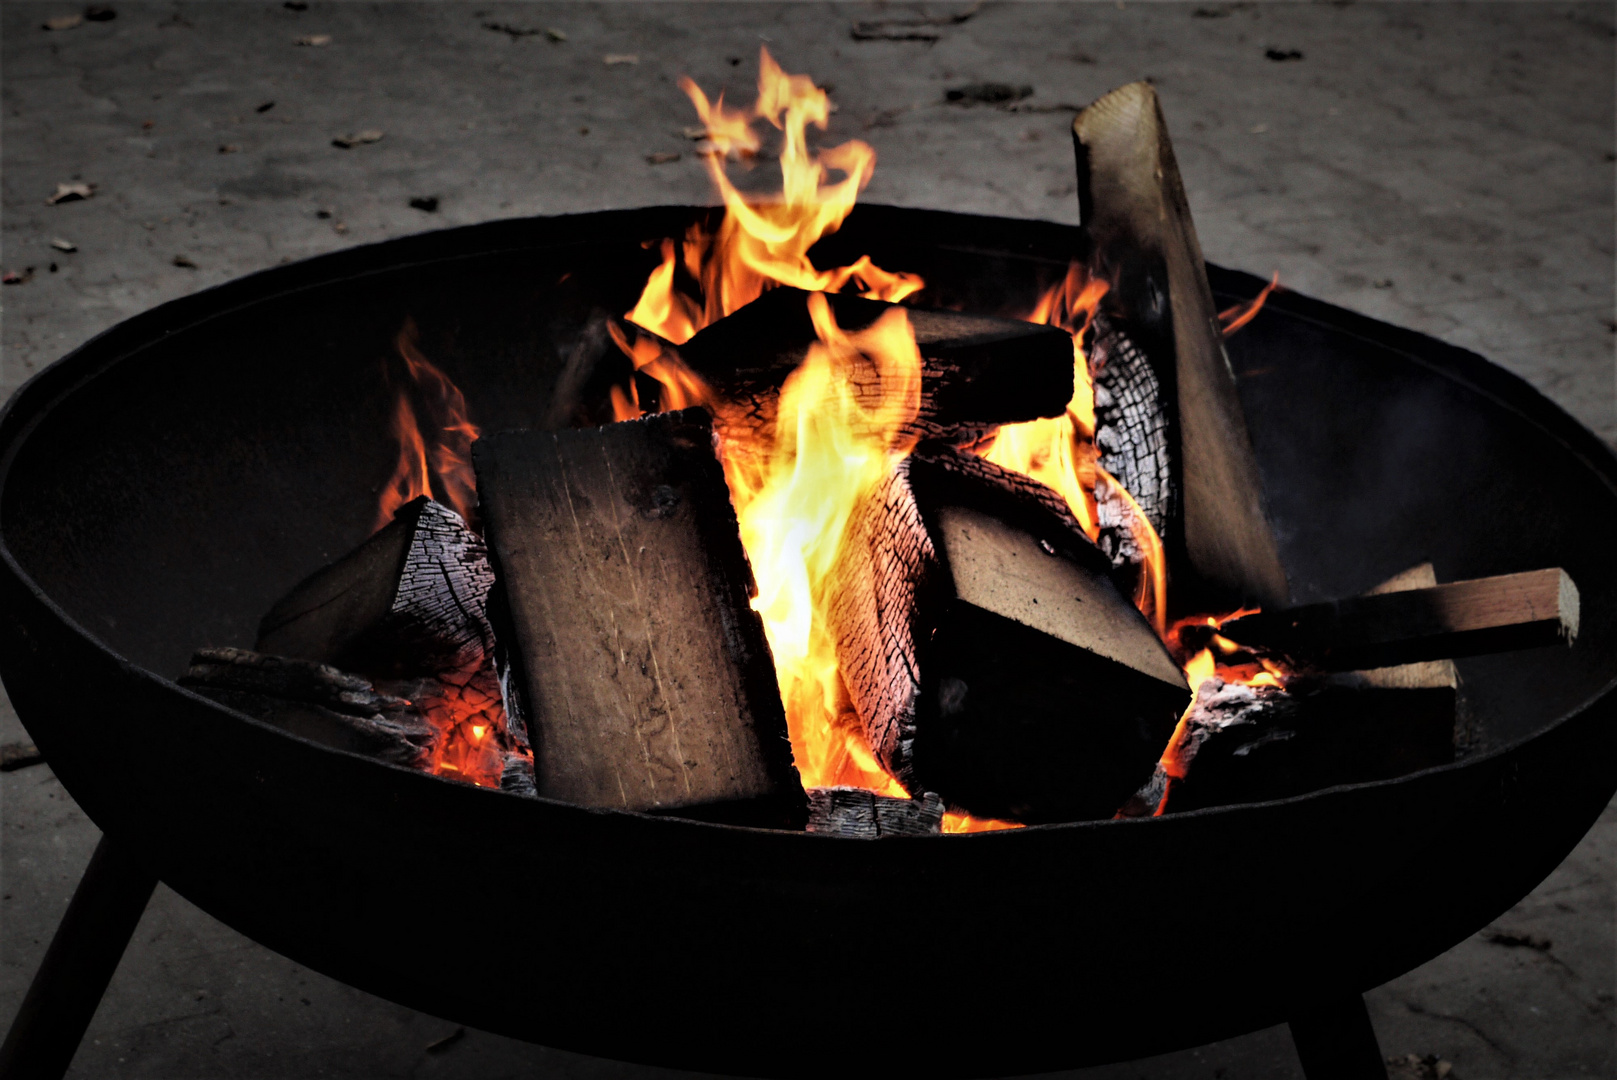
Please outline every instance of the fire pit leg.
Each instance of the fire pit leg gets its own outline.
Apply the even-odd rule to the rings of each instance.
[[[0,1080],[57,1080],[65,1074],[159,879],[136,861],[128,849],[104,834],[95,850],[0,1051]]]
[[[1386,1066],[1362,996],[1355,994],[1318,1004],[1290,1020],[1290,1030],[1306,1080],[1387,1080]]]

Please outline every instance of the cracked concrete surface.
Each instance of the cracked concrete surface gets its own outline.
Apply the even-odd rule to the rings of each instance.
[[[494,218],[710,199],[707,181],[679,130],[694,119],[674,83],[682,73],[748,101],[761,40],[787,67],[835,84],[831,140],[861,136],[881,154],[866,200],[1076,222],[1067,110],[1125,81],[1151,76],[1161,93],[1207,257],[1479,352],[1522,376],[1609,442],[1617,439],[1617,377],[1613,364],[1613,11],[1610,4],[1007,4],[990,6],[932,42],[852,41],[851,20],[919,9],[819,4],[366,4],[313,2],[300,12],[276,3],[117,4],[118,18],[55,32],[39,26],[73,4],[7,4],[0,15],[3,43],[0,261],[33,279],[1,291],[0,397],[89,336],[156,303],[269,265],[410,232]],[[341,986],[252,944],[160,887],[70,1074],[85,1077],[648,1076],[660,1072],[529,1046],[474,1031],[433,1053],[425,1048],[454,1027]],[[1369,995],[1385,1053],[1439,1055],[1461,1080],[1613,1074],[1615,810],[1609,810],[1576,851],[1493,929],[1534,944],[1495,944],[1483,934]],[[97,835],[45,765],[0,776],[0,1017],[14,1011]],[[1193,1051],[1072,1074],[1095,1078],[1298,1077],[1283,1027]],[[1035,86],[1026,113],[943,105],[944,87],[987,80]],[[44,206],[58,182],[96,183],[91,200]],[[331,139],[370,127],[386,132],[379,142],[339,150]],[[486,22],[565,33],[566,41],[486,29]],[[0,742],[25,737],[10,708],[0,708]],[[440,200],[433,214],[408,206],[421,195]],[[636,64],[604,65],[606,53],[637,55]],[[1410,890],[1444,889],[1444,881],[1410,880]],[[305,35],[331,35],[327,45],[296,46]]]

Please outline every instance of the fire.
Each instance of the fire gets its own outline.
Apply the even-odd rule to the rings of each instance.
[[[469,450],[481,432],[471,421],[464,396],[451,379],[420,352],[415,324],[407,320],[394,341],[409,381],[397,391],[392,425],[399,444],[399,458],[393,475],[382,490],[373,532],[389,524],[398,508],[422,495],[432,496],[460,514],[469,524],[475,520],[476,483]],[[435,440],[429,448],[418,421],[418,405]]]
[[[864,256],[849,265],[820,271],[807,257],[814,243],[837,230],[874,174],[875,150],[861,140],[852,140],[816,153],[808,148],[807,127],[827,128],[830,113],[829,96],[807,76],[786,74],[765,48],[760,50],[759,96],[750,110],[730,109],[720,97],[713,101],[688,77],[679,81],[706,127],[711,148],[705,163],[726,208],[716,233],[694,224],[682,242],[662,241],[662,264],[652,273],[637,304],[625,318],[677,345],[685,342],[699,330],[759,297],[766,288],[782,284],[810,291],[840,292],[852,285],[861,295],[897,303],[925,286],[917,275],[882,270]],[[782,185],[779,197],[761,201],[745,197],[729,179],[724,166],[730,155],[754,155],[763,145],[752,125],[761,120],[781,131],[782,144],[779,159]],[[681,269],[694,285],[695,297],[677,287]],[[827,182],[832,172],[841,172],[841,180]]]
[[[1273,275],[1269,284],[1252,300],[1241,304],[1237,304],[1219,312],[1217,316],[1223,337],[1229,337],[1256,317],[1273,291],[1280,287],[1278,271]]]
[[[1194,696],[1176,727],[1158,763],[1170,779],[1183,779],[1187,771],[1180,750],[1187,732],[1188,720],[1195,708],[1203,683],[1216,677],[1224,682],[1252,686],[1283,687],[1291,672],[1270,658],[1251,652],[1216,632],[1224,623],[1259,612],[1257,608],[1244,608],[1222,616],[1197,615],[1176,621],[1166,637],[1170,649],[1180,661]],[[1160,816],[1168,802],[1165,794],[1155,813]]]
[[[1133,600],[1161,635],[1166,634],[1166,567],[1162,541],[1131,495],[1099,465],[1095,443],[1094,389],[1082,340],[1108,287],[1106,282],[1089,276],[1081,264],[1073,262],[1062,282],[1048,289],[1025,320],[1065,328],[1072,337],[1074,358],[1074,394],[1063,416],[1003,426],[992,436],[992,444],[978,452],[990,461],[1038,480],[1062,495],[1079,523],[1094,541],[1100,534],[1095,491],[1103,483],[1131,510],[1133,538],[1145,557]]]
[[[858,506],[914,445],[900,433],[917,415],[920,399],[921,358],[905,311],[891,309],[867,329],[850,334],[838,327],[823,295],[812,294],[808,308],[819,340],[782,389],[772,442],[762,455],[726,454],[724,463],[745,545],[760,589],[752,605],[761,614],[774,657],[795,758],[805,786],[853,785],[902,796],[902,788],[876,764],[861,732],[838,703],[842,695],[835,646],[824,619],[849,522]],[[868,396],[855,388],[870,382],[861,368],[872,374],[881,391]]]
[[[415,324],[407,320],[394,341],[408,380],[398,391],[391,421],[400,451],[394,473],[380,494],[375,530],[388,524],[400,506],[424,494],[446,504],[475,527],[476,483],[469,450],[481,432],[470,420],[466,398],[450,378],[421,352]],[[457,670],[439,673],[437,684],[413,702],[437,734],[428,757],[428,770],[486,787],[499,788],[507,751],[514,749],[495,674],[481,655]]]

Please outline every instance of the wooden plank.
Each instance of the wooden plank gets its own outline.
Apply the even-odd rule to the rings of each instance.
[[[1578,589],[1563,569],[1552,568],[1354,598],[1256,614],[1224,624],[1219,633],[1238,643],[1277,651],[1318,670],[1333,671],[1373,668],[1559,644],[1570,645],[1577,636],[1579,615]]]
[[[703,806],[746,804],[802,810],[804,795],[790,759],[784,717],[761,621],[749,605],[752,581],[705,412],[689,410],[588,430],[506,432],[482,439],[473,447],[482,510],[508,627],[500,629],[528,710],[538,794],[588,806],[690,813]]]
[[[1181,550],[1199,585],[1227,600],[1277,606],[1287,602],[1288,588],[1276,543],[1264,512],[1261,482],[1231,368],[1224,352],[1204,263],[1164,119],[1153,87],[1140,81],[1114,90],[1087,107],[1073,120],[1081,220],[1092,246],[1092,271],[1113,285],[1102,308],[1152,358],[1161,384],[1174,402],[1180,521],[1164,538],[1171,553]],[[1182,580],[1176,593],[1187,596],[1191,582]]]
[[[936,791],[948,805],[982,816],[1036,823],[1107,816],[1145,780],[1190,696],[1182,675],[1144,619],[1110,582],[1108,559],[1091,545],[1055,492],[971,455],[928,447],[907,459],[879,494],[855,512],[829,614],[843,676],[877,758],[913,794]]]
[[[905,307],[923,361],[920,410],[913,427],[917,437],[953,439],[1000,424],[1062,415],[1073,394],[1074,357],[1070,335],[1058,328],[986,316]],[[717,414],[725,425],[761,428],[772,423],[777,395],[788,376],[799,366],[817,337],[807,309],[808,292],[780,286],[697,334],[677,350],[681,360],[715,392],[722,404]],[[838,326],[849,333],[866,328],[897,306],[848,294],[825,294]]]

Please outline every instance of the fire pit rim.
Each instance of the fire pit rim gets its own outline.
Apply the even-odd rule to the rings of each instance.
[[[0,408],[0,493],[27,435],[63,400],[110,370],[169,338],[259,304],[338,284],[423,267],[512,254],[590,246],[597,221],[633,211],[667,218],[673,236],[693,217],[718,208],[668,204],[657,206],[506,218],[412,233],[268,267],[170,300],[108,327],[28,378]],[[1479,395],[1526,420],[1572,452],[1617,493],[1617,453],[1528,382],[1476,353],[1287,289],[1273,293],[1265,309],[1387,351]],[[359,759],[370,765],[452,787],[468,787],[464,783],[316,743],[220,704],[128,659],[62,609],[23,568],[9,548],[0,519],[0,565],[65,626],[134,675],[204,705],[219,714],[322,751]],[[1514,752],[1545,737],[1617,692],[1617,675],[1583,700],[1535,731],[1451,762],[1389,779],[1331,786],[1292,797],[1204,808],[1173,814],[1176,819],[1208,817],[1322,799],[1336,793],[1394,786],[1417,777],[1466,770]],[[1005,218],[863,203],[852,218],[889,214],[964,218],[1077,235],[1073,226],[1030,218]],[[541,796],[537,801],[558,809],[749,832],[813,835],[786,830],[713,823],[667,814],[582,807]],[[997,834],[1139,824],[1157,819],[1104,819],[1031,825]],[[1225,284],[1238,279],[1254,295],[1265,281],[1253,274],[1208,263],[1209,272]],[[536,244],[519,241],[531,230],[559,226],[576,234]],[[975,245],[940,243],[937,248],[966,252],[990,252]],[[468,249],[465,242],[483,232],[499,242]],[[1064,266],[1058,259],[1029,252],[1025,257]],[[480,789],[491,795],[529,798],[491,789]],[[412,257],[390,258],[401,250]]]

